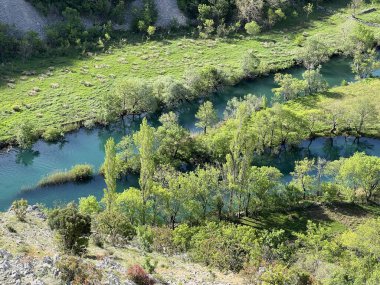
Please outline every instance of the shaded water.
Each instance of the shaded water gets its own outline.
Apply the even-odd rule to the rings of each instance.
[[[27,192],[21,190],[33,186],[44,176],[56,170],[70,169],[74,164],[88,163],[98,169],[104,160],[104,144],[109,137],[114,137],[117,142],[122,136],[138,129],[140,121],[128,122],[126,130],[119,126],[89,130],[82,129],[74,133],[65,136],[65,142],[56,144],[49,144],[40,140],[34,145],[33,150],[23,151],[16,149],[0,152],[0,210],[6,209],[14,199],[22,197],[28,199],[30,203],[43,203],[50,206],[60,202],[64,203],[91,194],[101,197],[105,186],[103,179],[99,176],[84,184],[67,184]],[[363,150],[370,154],[380,155],[380,140],[370,139],[362,139],[358,145],[350,140],[346,141],[342,138],[333,138],[331,147],[325,147],[332,142],[323,138],[315,140],[307,149],[308,142],[303,142],[298,150],[282,153],[276,158],[263,158],[256,164],[277,166],[286,174],[293,170],[294,162],[306,156],[322,156],[332,159],[351,154],[356,150]],[[263,95],[270,99],[273,95],[272,88],[276,87],[273,81],[273,75],[256,79],[257,80],[243,82],[235,86],[226,88],[220,93],[210,97],[221,119],[228,100],[234,97],[241,97],[247,94]],[[351,72],[349,60],[335,57],[323,66],[322,71],[325,78],[331,86],[341,85],[342,80],[351,81],[355,78]],[[193,132],[199,131],[195,126],[195,114],[199,106],[199,102],[185,104],[178,109],[180,124]],[[131,176],[119,184],[120,190],[130,185],[137,185],[137,177]],[[301,77],[303,68],[292,68],[285,72]],[[153,126],[158,124],[157,115],[150,117],[150,122]]]

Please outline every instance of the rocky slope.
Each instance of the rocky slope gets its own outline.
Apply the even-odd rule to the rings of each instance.
[[[62,257],[56,242],[54,233],[48,227],[44,213],[36,206],[29,206],[27,215],[26,222],[19,222],[13,212],[0,213],[0,284],[5,285],[25,284],[34,285],[50,285],[61,284],[61,273],[57,267],[57,263]],[[238,276],[231,274],[224,274],[201,265],[188,262],[184,256],[167,257],[160,254],[153,253],[149,256],[157,262],[156,272],[151,276],[156,280],[156,284],[183,284],[194,285],[199,284],[212,285],[243,284],[243,280]],[[116,248],[108,246],[100,248],[90,244],[88,254],[81,259],[86,262],[91,263],[102,273],[102,284],[115,285],[121,284],[127,285],[135,284],[127,278],[127,270],[131,265],[144,263],[146,255],[136,247],[130,246],[123,248]]]
[[[43,36],[45,27],[57,20],[53,17],[46,17],[42,15],[29,3],[25,0],[0,0],[0,22],[16,27],[16,29],[22,32],[34,31]],[[183,13],[178,9],[177,0],[155,0],[158,16],[156,26],[161,27],[168,27],[174,22],[180,25],[186,25],[187,20]],[[126,12],[125,20],[125,24],[117,26],[116,28],[129,30],[132,22],[132,15],[131,10],[135,7],[141,7],[143,1],[139,0],[135,0],[131,5],[132,8]],[[84,19],[85,26],[91,25],[91,21],[88,19]]]

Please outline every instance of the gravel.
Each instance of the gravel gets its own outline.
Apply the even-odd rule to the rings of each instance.
[[[177,0],[155,0],[155,2],[158,14],[158,18],[156,24],[156,26],[161,27],[167,27],[169,26],[174,22],[182,26],[187,24],[187,19],[183,13],[180,10],[177,3]]]

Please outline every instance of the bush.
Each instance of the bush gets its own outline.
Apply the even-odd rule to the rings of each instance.
[[[42,137],[45,141],[50,142],[55,142],[63,138],[63,132],[59,128],[53,127],[48,127],[44,132],[42,135]]]
[[[141,266],[136,264],[137,265],[134,265],[129,268],[128,269],[127,273],[130,279],[138,285],[150,285],[155,284],[154,280],[149,277],[149,276]]]
[[[129,222],[128,217],[118,211],[105,211],[96,216],[95,223],[95,230],[97,234],[99,234],[102,240],[110,242],[113,245],[119,245],[123,244],[127,241],[132,239],[136,234],[135,230],[131,223]]]
[[[60,237],[62,244],[64,250],[73,254],[81,254],[85,252],[88,245],[89,237],[91,233],[91,220],[89,216],[80,214],[76,205],[71,203],[66,206],[67,207],[55,209],[49,214],[48,221],[50,228],[57,231]]]
[[[81,182],[86,181],[92,178],[93,176],[93,167],[90,165],[85,164],[81,165],[77,165],[73,167],[68,171],[61,171],[53,173],[42,179],[38,182],[37,186],[40,187],[46,187],[48,186],[62,184],[70,182]]]
[[[12,209],[15,213],[16,217],[21,221],[25,221],[26,214],[27,210],[28,204],[27,200],[23,199],[19,199],[21,200],[17,200],[12,203]]]
[[[60,273],[60,277],[62,281],[66,284],[79,285],[85,284],[92,285],[100,284],[102,278],[102,274],[100,270],[95,267],[92,263],[88,262],[84,262],[81,258],[73,256],[63,256],[57,261],[56,266]]]
[[[173,239],[173,232],[170,228],[166,227],[154,227],[152,228],[154,239],[153,237],[153,242],[152,246],[154,251],[169,255],[174,254],[177,250],[174,244]]]
[[[139,243],[142,249],[147,252],[151,252],[152,251],[153,237],[153,233],[151,229],[147,226],[141,226],[137,227],[137,235]]]
[[[250,22],[245,25],[245,29],[248,34],[252,36],[259,34],[261,30],[260,26],[254,21]]]

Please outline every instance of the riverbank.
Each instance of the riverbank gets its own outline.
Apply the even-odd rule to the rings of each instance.
[[[37,58],[25,62],[19,61],[12,62],[0,67],[1,78],[0,85],[2,104],[0,108],[0,142],[4,145],[14,142],[14,131],[24,120],[33,123],[40,133],[50,126],[61,128],[68,125],[70,129],[76,129],[84,125],[91,125],[98,114],[102,96],[111,90],[115,79],[127,77],[139,77],[148,81],[163,75],[170,76],[176,79],[181,79],[186,70],[198,70],[207,65],[214,66],[241,81],[241,59],[248,50],[253,49],[265,66],[263,74],[285,69],[295,65],[301,47],[295,41],[298,36],[307,37],[317,36],[330,47],[330,54],[338,52],[341,42],[341,28],[352,20],[347,16],[351,13],[345,8],[336,8],[333,13],[329,12],[305,24],[303,29],[288,28],[265,33],[255,38],[241,37],[226,39],[169,38],[156,41],[128,43],[128,40],[102,54],[89,54],[78,57]]]

